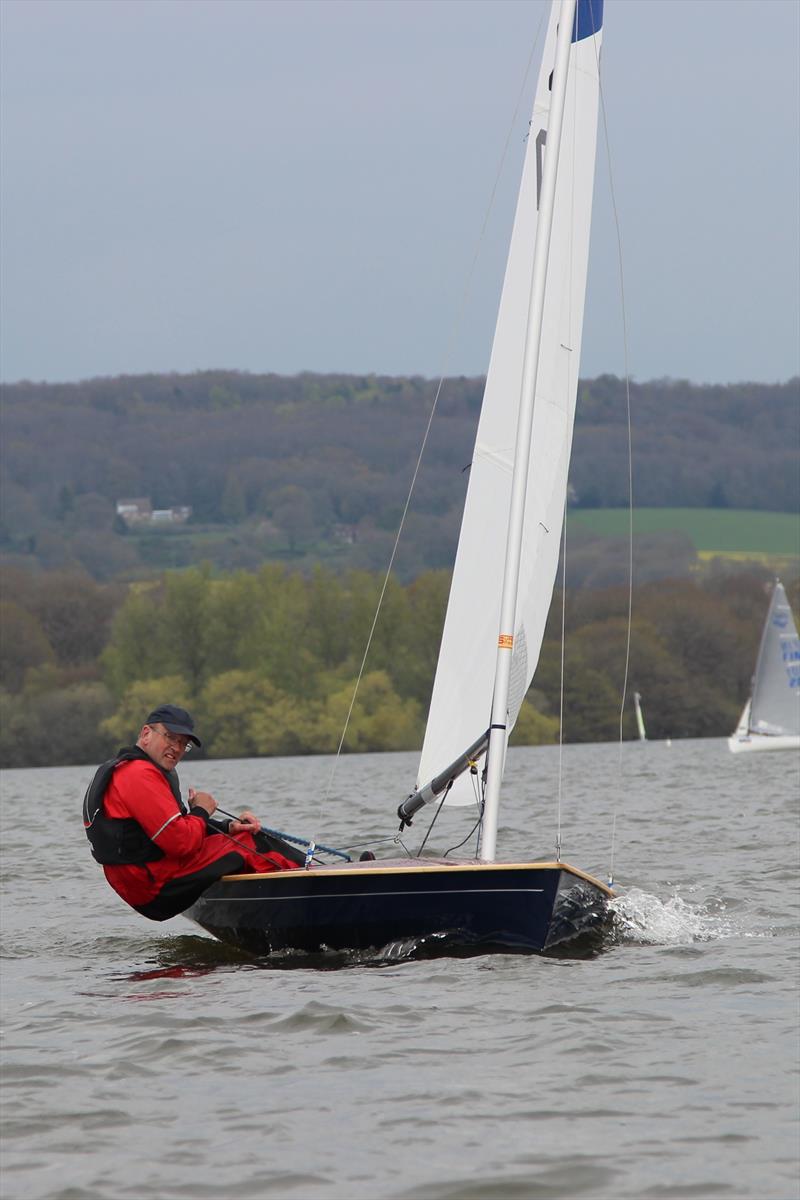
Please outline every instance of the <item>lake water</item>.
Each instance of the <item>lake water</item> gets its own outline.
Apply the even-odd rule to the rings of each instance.
[[[4,1120],[3,1200],[247,1200],[251,1198],[439,1200],[707,1197],[795,1200],[799,1193],[798,1118],[799,757],[790,753],[732,757],[722,740],[565,748],[562,803],[563,858],[607,878],[615,825],[614,867],[620,895],[608,944],[593,958],[506,956],[374,963],[336,970],[276,969],[218,945],[183,918],[155,926],[126,908],[107,886],[88,852],[78,813],[90,768],[9,771],[2,775]],[[394,810],[414,782],[415,754],[344,757],[331,781],[332,759],[185,762],[181,782],[209,787],[226,810],[249,805],[272,825],[338,846],[395,832]],[[502,856],[553,854],[558,751],[545,748],[510,751],[498,846]],[[466,817],[456,812],[429,845],[440,851],[457,841]],[[405,840],[415,849],[424,831],[418,818]]]

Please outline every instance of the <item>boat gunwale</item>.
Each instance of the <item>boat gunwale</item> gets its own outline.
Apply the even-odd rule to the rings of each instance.
[[[374,874],[389,875],[440,873],[443,867],[449,873],[458,873],[496,871],[512,872],[532,869],[564,872],[593,885],[609,897],[616,897],[613,889],[591,874],[564,862],[546,861],[516,862],[453,862],[446,860],[414,864],[381,865],[381,860],[370,860],[342,866],[334,865],[317,867],[301,873],[310,878],[317,878],[358,874],[366,870]],[[297,869],[266,872],[223,875],[216,883],[298,878]]]

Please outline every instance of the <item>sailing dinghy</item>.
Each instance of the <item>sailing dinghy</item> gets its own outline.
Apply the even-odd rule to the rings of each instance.
[[[729,749],[734,753],[796,749],[800,749],[800,641],[783,585],[776,579],[762,634],[751,691],[734,734],[728,740]]]
[[[545,42],[506,269],[417,783],[398,811],[403,829],[428,802],[475,805],[477,795],[480,825],[475,859],[397,858],[224,878],[208,889],[186,915],[220,939],[256,953],[333,950],[357,951],[400,943],[426,954],[495,951],[542,951],[598,928],[606,921],[610,886],[555,856],[553,861],[496,861],[498,812],[507,742],[537,665],[559,558],[577,388],[588,254],[598,106],[603,0],[554,0]]]

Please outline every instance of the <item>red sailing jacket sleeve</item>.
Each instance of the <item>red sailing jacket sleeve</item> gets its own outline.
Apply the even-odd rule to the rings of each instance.
[[[134,818],[147,835],[169,858],[181,857],[198,851],[206,836],[206,823],[203,817],[190,814],[182,814],[164,776],[155,765],[141,760],[133,760],[118,767],[105,794],[104,805],[107,816],[114,818]]]

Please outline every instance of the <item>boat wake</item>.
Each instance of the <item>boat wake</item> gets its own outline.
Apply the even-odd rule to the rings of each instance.
[[[764,931],[756,932],[726,914],[725,904],[715,898],[701,904],[692,904],[676,894],[665,901],[633,887],[609,903],[612,920],[608,940],[615,945],[630,944],[680,946],[734,937],[768,936]]]

